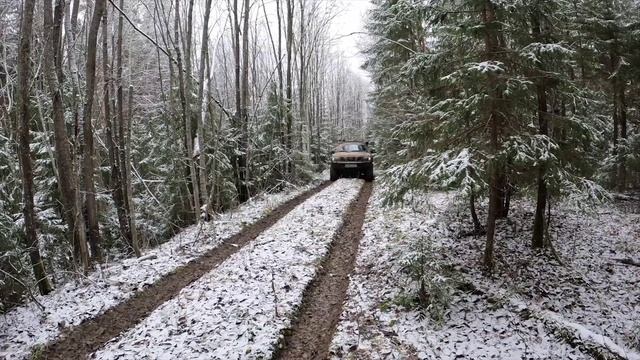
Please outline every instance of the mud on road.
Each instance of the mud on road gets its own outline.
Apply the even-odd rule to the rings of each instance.
[[[339,320],[349,284],[349,276],[354,268],[360,241],[363,235],[362,230],[368,203],[373,187],[372,183],[367,182],[363,185],[357,198],[349,207],[346,213],[344,222],[333,241],[329,252],[316,276],[305,293],[304,299],[292,328],[287,331],[274,358],[290,360],[325,359],[329,358],[329,347]]]
[[[84,359],[121,333],[135,326],[163,303],[173,298],[185,287],[189,285],[216,267],[282,218],[294,208],[327,187],[331,182],[325,182],[320,185],[286,202],[274,210],[268,215],[225,241],[217,247],[162,278],[155,283],[97,317],[86,321],[75,327],[64,330],[58,340],[46,346],[42,353],[41,359]]]

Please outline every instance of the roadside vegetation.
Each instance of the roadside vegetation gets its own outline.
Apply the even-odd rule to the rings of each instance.
[[[177,1],[170,0],[122,1],[96,0],[0,0],[0,313],[40,294],[47,294],[70,279],[79,277],[115,259],[140,256],[145,250],[164,242],[182,229],[201,220],[207,221],[259,194],[289,189],[291,184],[306,184],[329,164],[330,149],[341,139],[364,139],[367,83],[350,69],[346,59],[330,38],[330,26],[339,8],[334,3],[317,0]]]
[[[639,0],[187,0],[0,0],[0,314],[0,357],[135,359],[142,357],[284,359],[492,358],[640,360],[640,15]],[[341,6],[362,9],[368,6],[364,30],[336,35]],[[357,35],[368,77],[359,72],[339,41]]]
[[[378,358],[373,354],[444,359],[462,357],[485,358],[507,353],[514,357],[637,359],[638,290],[631,286],[640,277],[640,230],[636,224],[640,213],[640,111],[640,4],[635,1],[467,1],[375,0],[366,25],[371,36],[365,68],[372,74],[374,113],[372,124],[380,168],[377,201],[388,206],[388,219],[365,221],[363,246],[346,310],[332,349],[338,358]],[[492,343],[497,353],[485,347]]]
[[[389,187],[388,203],[402,202],[408,192],[441,189],[456,189],[466,196],[469,218],[474,224],[474,232],[485,236],[482,267],[490,273],[495,266],[496,223],[509,217],[514,197],[535,201],[535,210],[528,219],[533,229],[530,241],[531,248],[552,248],[552,239],[548,236],[548,225],[555,206],[565,201],[587,205],[612,199],[616,193],[624,193],[640,187],[640,111],[640,4],[631,0],[616,1],[564,0],[527,2],[478,0],[463,1],[379,0],[369,14],[368,29],[372,38],[366,52],[368,60],[364,67],[371,73],[375,89],[372,94],[375,112],[373,123],[381,163],[387,169],[382,179]],[[486,216],[479,218],[476,206],[487,206]]]

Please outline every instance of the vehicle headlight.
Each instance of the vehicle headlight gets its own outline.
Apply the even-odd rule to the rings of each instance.
[[[339,161],[340,159],[340,157],[335,155],[332,155],[332,161]]]
[[[367,162],[368,161],[372,161],[372,157],[371,156],[367,156],[369,157],[366,157]]]

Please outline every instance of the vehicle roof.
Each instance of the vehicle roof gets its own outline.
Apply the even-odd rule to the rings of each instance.
[[[346,142],[341,142],[336,145],[336,147],[338,146],[350,144],[365,145],[366,145],[366,143],[361,141],[344,141]]]

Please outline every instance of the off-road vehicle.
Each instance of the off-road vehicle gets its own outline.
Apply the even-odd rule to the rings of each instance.
[[[343,176],[352,176],[364,178],[367,181],[371,181],[374,179],[373,166],[373,154],[369,148],[368,143],[360,142],[345,142],[337,145],[332,151],[330,173],[330,180],[334,181]]]

